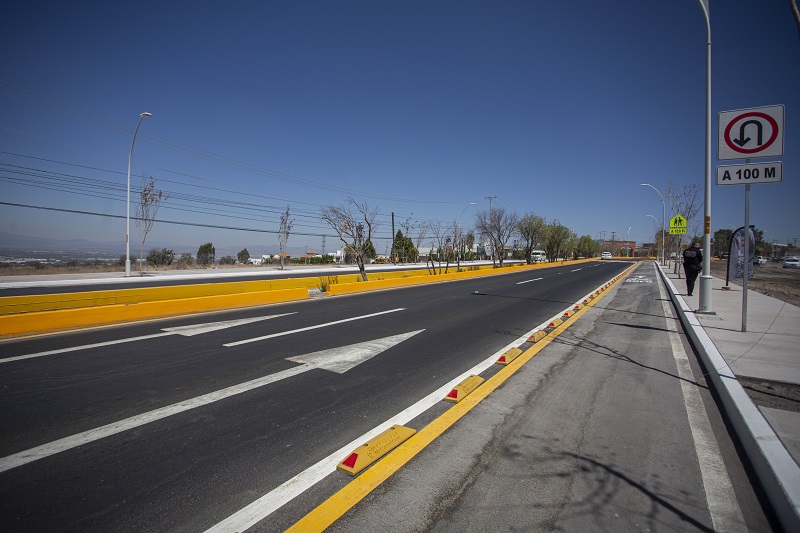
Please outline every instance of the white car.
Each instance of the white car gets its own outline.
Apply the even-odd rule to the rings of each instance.
[[[800,269],[800,259],[796,256],[786,256],[783,261],[783,268],[793,268]]]
[[[611,253],[609,252],[602,252],[601,256],[601,260],[606,260],[613,259],[613,257]]]
[[[762,256],[756,256],[755,259],[755,263],[759,265],[765,264],[767,263],[767,259]]]

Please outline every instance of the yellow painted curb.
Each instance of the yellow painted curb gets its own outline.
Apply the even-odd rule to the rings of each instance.
[[[119,323],[162,317],[269,304],[274,303],[308,299],[308,290],[304,288],[253,292],[247,293],[167,300],[137,303],[128,305],[109,305],[94,307],[37,312],[0,316],[0,336],[7,336]]]

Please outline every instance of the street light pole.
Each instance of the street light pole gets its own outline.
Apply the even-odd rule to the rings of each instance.
[[[651,218],[655,221],[656,224],[660,226],[661,224],[657,218],[655,216],[648,214],[647,216]],[[658,251],[657,252],[658,254]]]
[[[665,233],[664,229],[665,219],[665,201],[663,196],[658,189],[653,186],[649,184],[640,184],[640,186],[647,186],[651,188],[656,191],[660,198],[662,202],[662,221],[661,228],[662,232],[661,249],[661,264],[664,265],[666,264],[665,255]]]
[[[705,139],[705,172],[704,217],[703,258],[699,285],[700,291],[698,313],[713,314],[712,299],[712,277],[710,273],[711,239],[710,231],[711,211],[711,76],[711,28],[710,23],[709,0],[698,0],[704,16],[707,28],[706,59],[706,116]]]
[[[632,256],[631,255],[630,238],[630,231],[632,228],[632,226],[628,228],[627,237],[627,241],[626,243],[628,247],[628,257]]]
[[[454,235],[456,242],[456,246],[460,247],[460,231],[459,226],[460,220],[467,208],[472,205],[476,205],[476,202],[471,202],[466,205],[457,219],[455,224],[454,231],[455,235]],[[458,268],[460,268],[460,248],[458,251],[457,249]]]
[[[130,277],[131,270],[130,259],[130,188],[130,176],[131,158],[136,136],[140,125],[144,118],[152,116],[150,112],[144,112],[140,114],[140,118],[135,129],[128,158],[127,179],[127,190],[126,213],[126,251],[125,274],[126,277]]]

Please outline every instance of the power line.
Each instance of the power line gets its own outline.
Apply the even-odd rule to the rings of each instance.
[[[140,141],[204,160],[214,162],[221,165],[274,179],[309,187],[347,194],[351,196],[362,196],[370,198],[408,203],[439,204],[449,204],[453,202],[400,198],[348,189],[273,170],[248,163],[204,149],[195,147],[148,131],[140,134]],[[130,126],[115,120],[13,84],[0,79],[0,94],[33,106],[38,107],[80,122],[124,136],[130,136],[131,132]]]

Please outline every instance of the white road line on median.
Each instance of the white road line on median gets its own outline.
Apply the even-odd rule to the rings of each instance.
[[[679,336],[675,317],[672,312],[670,301],[666,294],[663,283],[658,283],[659,291],[666,320],[673,356],[676,363],[691,432],[694,441],[709,512],[714,530],[729,532],[746,532],[747,528],[730,481],[720,450],[710,424],[703,401],[697,388],[687,355]]]
[[[581,270],[583,269],[580,268],[576,269],[570,271],[572,272],[576,272]]]
[[[302,328],[277,333],[259,337],[223,344],[226,347],[232,347],[244,344],[277,337],[316,329],[338,324],[382,315],[405,310],[405,308],[398,308],[390,310],[340,320]]]
[[[516,283],[517,285],[531,282],[536,281],[542,280],[544,278],[535,278],[537,279],[533,279],[520,282]]]
[[[216,391],[167,406],[64,438],[8,456],[0,458],[0,473],[40,459],[125,431],[186,411],[228,398],[283,379],[317,368],[311,365],[304,364],[273,374]]]

